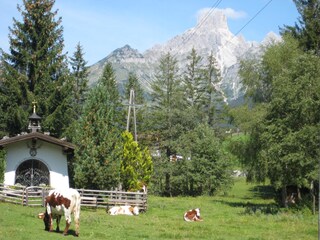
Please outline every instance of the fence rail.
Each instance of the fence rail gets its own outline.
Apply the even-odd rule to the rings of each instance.
[[[141,192],[134,192],[112,191],[99,190],[77,189],[81,196],[81,207],[106,208],[114,206],[121,205],[126,205],[137,206],[140,211],[147,211],[147,193]],[[21,204],[25,206],[44,206],[44,200],[50,190],[49,188],[41,187],[37,186],[31,187],[23,187],[8,185],[0,184],[0,201],[8,202],[16,204]]]

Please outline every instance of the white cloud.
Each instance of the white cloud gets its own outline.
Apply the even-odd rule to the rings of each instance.
[[[219,9],[218,8],[214,9],[208,8],[204,8],[200,10],[199,10],[197,14],[198,18],[200,17],[200,18],[209,14],[216,12],[220,12],[224,14],[228,19],[234,19],[232,20],[239,19],[247,17],[247,13],[243,11],[237,11],[231,8]]]
[[[227,18],[232,19],[238,19],[245,18],[247,16],[246,12],[242,11],[237,11],[231,8],[226,8],[224,9],[218,9],[221,11],[225,14]]]

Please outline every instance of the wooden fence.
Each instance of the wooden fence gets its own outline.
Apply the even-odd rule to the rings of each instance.
[[[102,208],[109,208],[113,206],[122,205],[126,205],[137,206],[140,211],[147,211],[147,193],[141,192],[133,192],[113,191],[93,190],[81,189],[77,189],[81,196],[81,206],[85,207]],[[0,184],[0,201],[8,202],[17,204],[21,204],[25,206],[44,206],[44,200],[50,190],[49,188],[35,186],[33,187],[27,187],[11,186]]]

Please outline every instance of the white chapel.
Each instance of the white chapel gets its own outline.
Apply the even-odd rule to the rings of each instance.
[[[36,109],[34,104],[32,114],[29,118],[29,133],[23,133],[13,137],[5,137],[0,140],[0,148],[4,148],[6,151],[6,166],[4,178],[4,185],[10,185],[37,186],[45,185],[54,188],[65,188],[69,187],[68,162],[68,158],[73,155],[74,145],[70,143],[41,132],[41,128],[40,124],[41,118],[36,113]]]

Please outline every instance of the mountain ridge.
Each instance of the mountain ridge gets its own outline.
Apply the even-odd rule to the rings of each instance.
[[[113,51],[107,56],[96,63],[89,67],[89,84],[95,84],[102,72],[103,68],[106,62],[111,62],[115,72],[119,88],[123,90],[123,84],[127,81],[128,73],[134,72],[147,93],[151,91],[150,85],[154,78],[155,71],[161,56],[169,52],[178,60],[179,67],[183,70],[186,62],[186,58],[193,48],[197,51],[197,53],[204,61],[211,52],[213,52],[222,76],[222,80],[217,86],[224,94],[228,103],[236,101],[243,97],[244,93],[240,79],[238,75],[239,64],[239,60],[246,56],[259,54],[261,47],[276,41],[280,41],[281,38],[273,32],[268,33],[261,43],[250,41],[246,41],[243,36],[235,36],[229,29],[227,19],[222,10],[216,10],[213,15],[205,11],[199,14],[197,24],[192,28],[188,29],[181,34],[177,35],[163,44],[157,44],[142,53],[126,44],[126,45]]]

